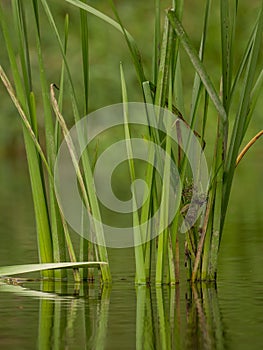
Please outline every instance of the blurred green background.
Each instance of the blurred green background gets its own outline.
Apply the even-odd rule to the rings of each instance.
[[[122,60],[128,86],[129,101],[142,101],[142,95],[125,41],[120,33],[96,17],[89,15],[90,61],[90,88],[89,111],[95,110],[106,105],[121,102],[119,64]],[[147,79],[152,80],[151,68],[154,26],[154,0],[142,1],[137,0],[127,1],[115,1],[124,25],[134,37],[141,53]],[[83,91],[81,61],[81,51],[79,11],[71,5],[62,0],[56,1],[49,1],[60,33],[63,33],[65,15],[69,14],[70,25],[69,32],[68,55],[72,74],[81,106],[83,101]],[[21,126],[17,113],[2,84],[0,84],[0,157],[20,156],[24,154]],[[220,41],[220,25],[219,4],[213,1],[210,16],[205,65],[218,91],[219,89],[221,72],[220,71],[220,58],[221,54]],[[236,68],[252,29],[252,24],[257,16],[260,0],[240,1],[235,46]],[[44,28],[42,32],[46,71],[50,82],[59,83],[61,64],[61,56],[58,50],[55,38],[50,28],[42,7],[41,20]],[[185,1],[183,23],[189,35],[198,50],[204,14],[205,1],[201,0],[197,2]],[[182,51],[183,93],[185,104],[184,114],[186,121],[191,107],[191,95],[194,73],[187,57]],[[37,94],[38,115],[40,126],[43,115],[39,93],[39,75],[37,65],[35,35],[29,28],[29,34],[31,42],[31,52],[34,89]],[[246,141],[256,133],[263,124],[263,118],[262,114],[263,102],[259,101]],[[88,3],[112,17],[114,17],[108,0],[96,1],[92,0]],[[216,119],[215,110],[211,108],[208,121],[211,125],[207,138],[207,145],[214,138]],[[0,31],[0,42],[2,43],[0,53],[0,62],[9,74],[9,66],[3,40],[2,34]],[[1,1],[11,27],[12,27],[10,1]],[[171,0],[162,0],[161,4],[163,13],[171,5]],[[70,110],[65,105],[64,112],[69,124],[72,119]],[[26,15],[30,18],[30,5]],[[236,111],[234,105],[232,122]],[[205,153],[210,153],[209,147]],[[259,58],[262,62],[263,55]]]

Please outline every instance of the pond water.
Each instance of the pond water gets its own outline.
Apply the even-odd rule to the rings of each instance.
[[[210,284],[197,285],[191,289],[186,282],[172,288],[134,287],[134,258],[132,249],[110,251],[111,266],[114,279],[111,287],[102,289],[97,286],[39,282],[26,282],[13,285],[0,284],[0,349],[128,349],[262,349],[263,339],[263,200],[262,192],[263,159],[258,147],[254,156],[248,154],[247,159],[237,171],[221,248],[217,285]],[[0,171],[0,265],[37,262],[37,253],[34,220],[27,172],[23,162],[2,161]]]

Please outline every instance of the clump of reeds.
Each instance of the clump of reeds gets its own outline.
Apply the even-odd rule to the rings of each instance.
[[[171,224],[155,239],[144,244],[135,246],[136,272],[136,283],[143,284],[150,282],[155,272],[155,284],[169,283],[174,284],[180,280],[179,268],[180,264],[179,243],[181,239],[185,240],[185,262],[189,279],[210,281],[216,279],[217,261],[235,168],[244,154],[261,135],[261,130],[240,154],[240,149],[250,123],[262,85],[263,73],[258,61],[262,39],[263,17],[263,3],[259,9],[258,17],[250,28],[251,34],[241,58],[235,57],[234,43],[238,13],[238,1],[220,1],[220,16],[221,36],[218,41],[221,46],[221,86],[215,87],[211,81],[215,80],[207,72],[204,61],[206,55],[211,5],[211,0],[206,0],[204,7],[204,17],[199,50],[195,49],[182,24],[183,10],[183,0],[172,0],[171,7],[164,15],[163,28],[161,26],[160,0],[155,0],[155,17],[152,77],[146,77],[140,53],[133,38],[124,27],[115,5],[111,2],[116,21],[88,5],[85,1],[65,0],[80,9],[84,92],[84,115],[88,112],[89,90],[89,71],[88,56],[89,46],[87,13],[95,15],[120,31],[128,45],[141,88],[142,97],[146,103],[167,109],[186,121],[188,125],[199,139],[201,147],[205,147],[206,136],[208,132],[209,103],[213,105],[217,112],[217,119],[214,124],[216,133],[214,144],[213,162],[210,169],[208,189],[205,196],[202,200],[203,214],[184,234],[179,234],[180,224],[184,217],[193,191],[191,175],[188,168],[186,156],[171,141],[169,137],[149,127],[146,137],[163,148],[170,157],[177,164],[180,171],[182,186],[180,207]],[[76,123],[81,116],[67,56],[68,24],[68,17],[65,18],[64,38],[60,36],[47,1],[41,0],[41,6],[49,20],[51,29],[55,35],[57,45],[61,53],[61,78],[57,104],[54,92],[51,99],[49,93],[49,83],[46,76],[41,38],[41,24],[37,1],[32,0],[33,17],[45,122],[45,135],[46,143],[45,154],[39,142],[38,123],[32,78],[28,36],[28,24],[24,4],[18,0],[13,0],[12,4],[14,25],[16,34],[19,65],[13,42],[3,9],[0,9],[0,20],[8,54],[15,90],[14,92],[2,70],[1,76],[22,118],[24,136],[31,181],[38,235],[40,262],[56,262],[65,261],[67,254],[73,262],[77,260],[65,220],[57,202],[54,192],[53,175],[54,162],[61,140],[61,134],[68,132],[63,118],[64,86],[65,77],[68,82],[67,89],[70,96]],[[162,221],[167,222],[167,206],[169,202],[170,160],[164,163],[161,185],[153,167],[147,168],[145,180],[149,189],[149,198],[141,210],[133,212],[133,223],[135,227],[149,219],[161,202]],[[86,153],[82,160],[83,175],[78,175],[86,205],[98,218],[101,216],[100,209],[91,180],[92,174],[91,163]],[[181,59],[181,50],[185,51],[195,70],[193,82],[190,116],[183,116],[179,110],[185,110],[182,90],[184,75]],[[107,262],[107,251],[105,246],[97,246],[82,240],[81,245],[80,261],[84,261],[94,257]],[[123,102],[128,102],[127,82],[121,65],[121,82]],[[125,128],[125,134],[128,152],[132,155],[129,126]],[[102,277],[105,282],[111,280],[108,266],[102,266]],[[130,160],[129,167],[131,181],[135,180],[135,164]],[[57,118],[55,122],[53,116],[53,107]],[[234,118],[233,128],[229,127]],[[101,234],[99,227],[97,234]]]
[[[42,0],[40,12],[38,1],[31,1],[30,4],[17,0],[11,2],[13,17],[12,28],[7,21],[3,7],[0,5],[0,21],[8,55],[14,88],[1,67],[1,78],[9,93],[21,117],[34,205],[37,232],[39,257],[40,263],[58,263],[70,260],[73,266],[78,261],[93,261],[96,255],[96,261],[108,262],[107,251],[104,246],[88,245],[84,239],[81,240],[79,258],[75,252],[67,224],[57,200],[54,185],[54,164],[61,141],[62,133],[67,131],[60,128],[59,119],[54,120],[52,103],[50,95],[50,83],[47,79],[47,75],[43,57],[42,32],[40,13],[45,12],[57,40],[57,44],[61,51],[61,68],[59,98],[58,106],[61,110],[64,102],[64,82],[67,77],[69,84],[70,94],[74,111],[74,116],[76,121],[80,119],[80,113],[66,55],[67,51],[69,20],[68,16],[65,17],[64,37],[60,37],[53,17],[47,2]],[[35,31],[35,47],[39,72],[38,80],[40,84],[42,96],[42,105],[44,117],[45,143],[45,151],[40,143],[39,134],[39,126],[41,122],[37,112],[36,103],[36,95],[34,91],[34,78],[32,72],[32,62],[34,58],[30,52],[29,23],[30,21],[30,29]],[[82,10],[81,15],[83,69],[83,76],[85,87],[84,99],[85,115],[88,104],[87,88],[88,76],[88,69],[87,64],[88,60],[87,21],[86,15]],[[102,278],[104,282],[109,282],[111,279],[108,265],[101,265]],[[75,280],[88,277],[86,272],[81,276],[76,266],[74,273]],[[59,269],[55,271],[55,278],[65,278],[65,270]],[[88,174],[89,161],[83,159],[84,174]],[[44,273],[44,277],[53,277],[53,269]],[[96,209],[96,200],[90,206]],[[11,28],[15,31],[11,33]],[[27,12],[30,8],[31,13]]]

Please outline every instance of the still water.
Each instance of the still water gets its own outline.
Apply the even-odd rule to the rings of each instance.
[[[35,282],[22,282],[16,285],[0,284],[0,349],[115,349],[263,349],[263,198],[262,194],[263,162],[262,154],[258,151],[257,156],[248,155],[246,164],[241,164],[236,176],[220,254],[217,286],[210,284],[197,285],[192,288],[185,282],[173,288],[165,287],[161,288],[134,287],[134,263],[133,250],[110,250],[111,267],[114,280],[111,287],[102,289],[97,286]],[[19,162],[3,161],[0,170],[0,265],[37,262],[37,254],[34,221],[28,178],[25,166]]]

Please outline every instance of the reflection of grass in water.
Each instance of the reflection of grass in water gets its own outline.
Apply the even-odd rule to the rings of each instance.
[[[216,290],[214,285],[209,285],[197,286],[193,285],[188,291],[186,298],[183,302],[180,298],[180,287],[157,287],[152,290],[143,286],[137,287],[136,337],[137,349],[155,348],[162,349],[184,348],[185,349],[213,349],[224,349],[224,333],[221,316],[218,303]]]
[[[33,311],[38,316],[38,331],[37,342],[39,348],[59,348],[68,346],[89,349],[102,349],[120,345],[120,324],[124,324],[124,332],[121,336],[124,345],[140,349],[155,349],[167,350],[176,348],[183,349],[225,349],[225,332],[219,307],[217,293],[214,284],[192,285],[182,285],[158,287],[137,286],[135,291],[131,294],[129,289],[128,295],[136,297],[136,317],[134,313],[134,304],[127,306],[127,301],[123,296],[127,291],[126,287],[118,283],[118,288],[113,291],[108,287],[91,286],[85,283],[70,286],[65,282],[42,281],[39,291],[23,288],[19,286],[5,286],[10,287],[9,291],[15,295],[26,298],[25,308],[28,316],[31,298],[38,298],[38,309]],[[136,332],[136,338],[129,338],[134,331]]]
[[[263,13],[259,11],[258,21],[251,25],[251,35],[243,52],[236,55],[234,48],[236,27],[240,14],[222,0],[220,10],[221,21],[218,25],[217,32],[221,31],[220,43],[222,56],[220,70],[207,73],[206,62],[209,49],[211,14],[211,2],[207,0],[202,11],[204,18],[201,28],[199,55],[181,24],[183,1],[171,1],[176,10],[169,10],[161,21],[160,2],[155,2],[155,14],[152,74],[144,68],[138,48],[132,36],[126,31],[114,5],[112,9],[117,20],[115,21],[81,1],[67,0],[71,4],[81,8],[80,16],[82,73],[75,78],[75,71],[72,67],[72,53],[70,49],[70,34],[69,17],[65,17],[64,29],[57,30],[57,24],[46,0],[40,0],[52,32],[56,36],[53,42],[54,52],[59,53],[56,60],[57,71],[52,80],[60,81],[57,103],[54,86],[49,97],[49,74],[45,67],[45,39],[43,35],[42,8],[39,13],[37,1],[32,2],[33,8],[18,1],[12,2],[13,16],[12,26],[5,15],[6,5],[1,10],[0,17],[15,93],[2,70],[1,77],[22,118],[24,135],[37,225],[40,262],[78,261],[95,260],[108,261],[107,250],[103,245],[104,239],[101,224],[96,224],[95,233],[102,245],[92,245],[81,239],[81,251],[78,258],[71,240],[67,224],[56,200],[53,182],[53,166],[62,135],[69,131],[64,119],[73,113],[75,122],[92,108],[92,86],[89,82],[92,75],[90,60],[90,42],[87,34],[88,28],[87,12],[94,14],[122,33],[140,83],[136,93],[140,99],[172,111],[177,107],[188,115],[187,122],[192,130],[196,131],[201,145],[208,139],[211,162],[210,169],[210,181],[207,196],[202,201],[205,205],[205,213],[185,235],[185,251],[188,276],[192,281],[216,279],[218,253],[237,159],[258,99],[263,79],[263,74],[257,62],[260,49],[263,21]],[[153,167],[138,167],[134,161],[129,162],[128,172],[132,182],[141,175],[141,171],[151,193],[140,211],[134,211],[132,216],[134,227],[147,221],[160,205],[159,227],[166,227],[156,240],[136,247],[136,282],[144,284],[150,282],[151,270],[154,266],[156,284],[175,283],[179,280],[178,231],[188,206],[185,194],[191,181],[186,158],[171,142],[170,138],[154,129],[145,128],[143,135],[163,148],[179,166],[182,184],[182,204],[171,225],[167,228],[168,218],[171,163],[168,157],[163,163],[158,153],[150,152],[148,157],[163,165],[162,184]],[[94,165],[90,152],[85,152],[80,165],[74,163],[85,204],[98,219],[103,215],[93,186],[92,169]],[[121,86],[123,103],[129,101],[127,90],[130,73],[124,73],[125,64],[121,69]],[[124,130],[128,156],[133,154],[129,138],[133,130],[126,126]],[[111,280],[109,268],[105,265],[101,269],[104,282]],[[184,86],[188,84],[189,75],[193,81],[190,97],[184,94]],[[134,237],[146,236],[151,233],[151,227],[142,232],[137,227]],[[42,93],[43,122],[39,118],[39,89]],[[29,13],[34,22],[34,33],[29,32],[28,23]],[[186,55],[192,63],[192,74],[188,74],[188,66],[184,63]],[[45,153],[43,149],[40,123],[44,123]],[[38,50],[35,57],[31,51],[31,39]],[[74,150],[69,140],[68,145],[74,161]],[[99,91],[109,90],[102,82],[99,87]],[[74,270],[76,280],[80,279],[79,271]],[[209,102],[216,111],[210,114]],[[77,83],[80,76],[82,81],[80,90]],[[64,277],[63,272],[57,272],[56,277]],[[54,122],[52,107],[58,120]],[[219,46],[213,39],[213,46]],[[211,82],[216,80],[217,88]],[[167,125],[171,131],[174,125]],[[211,119],[214,124],[211,132]],[[211,142],[211,133],[215,136]],[[110,97],[107,104],[113,101]],[[95,147],[95,155],[99,152]],[[146,48],[147,56],[150,50]],[[127,120],[129,116],[124,113]]]

